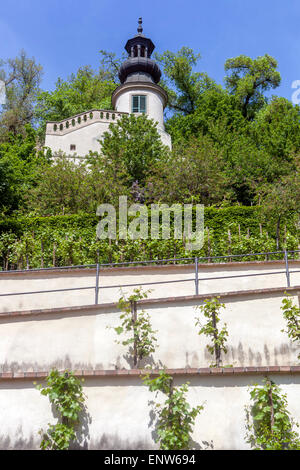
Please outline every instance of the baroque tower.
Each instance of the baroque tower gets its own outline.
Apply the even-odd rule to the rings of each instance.
[[[100,152],[99,140],[103,138],[103,132],[108,131],[109,124],[115,122],[125,114],[145,114],[157,123],[157,129],[163,143],[171,148],[171,136],[165,131],[163,114],[168,98],[166,91],[158,85],[161,76],[161,72],[157,63],[150,57],[155,47],[152,40],[143,36],[142,19],[139,18],[138,34],[128,40],[125,46],[128,56],[121,66],[119,72],[120,85],[114,91],[112,97],[113,110],[92,109],[58,122],[47,122],[46,131],[45,146],[50,148],[54,154],[61,151],[75,160],[82,159],[91,152]]]
[[[121,66],[119,72],[119,77],[121,84],[114,92],[112,96],[112,102],[113,106],[117,112],[137,113],[144,113],[158,123],[157,127],[162,139],[163,143],[171,147],[171,136],[165,132],[163,112],[168,100],[167,92],[157,84],[161,77],[161,72],[157,63],[150,57],[155,47],[151,39],[147,38],[143,35],[142,18],[139,18],[138,34],[126,42],[125,49],[128,54],[128,58]]]

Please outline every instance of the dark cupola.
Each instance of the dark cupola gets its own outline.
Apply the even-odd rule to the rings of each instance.
[[[150,57],[155,47],[151,39],[147,38],[143,35],[142,18],[139,18],[138,34],[132,38],[128,40],[125,46],[125,49],[128,53],[128,58],[121,66],[119,72],[119,77],[121,84],[133,82],[151,82],[157,84],[161,77],[161,72],[156,62]]]

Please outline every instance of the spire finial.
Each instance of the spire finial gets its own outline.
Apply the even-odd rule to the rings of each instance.
[[[142,34],[143,30],[142,23],[142,18],[141,16],[138,20],[138,23],[139,25],[137,30],[138,34]]]

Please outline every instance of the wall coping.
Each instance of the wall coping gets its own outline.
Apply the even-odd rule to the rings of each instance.
[[[149,265],[119,266],[114,266],[100,267],[100,273],[106,273],[116,271],[120,271],[124,272],[136,270],[147,270],[152,271],[157,269],[162,271],[167,270],[179,270],[194,269],[195,264],[167,264],[161,265],[152,263],[154,264]],[[60,268],[47,269],[23,270],[18,270],[0,271],[0,277],[19,276],[27,275],[28,276],[38,274],[48,275],[50,274],[75,273],[75,274],[87,272],[92,273],[96,273],[96,268],[76,268],[68,267],[64,269]],[[213,268],[220,269],[238,267],[248,267],[273,266],[275,267],[281,264],[285,266],[285,260],[265,260],[263,261],[241,261],[217,263],[198,263],[198,268]],[[289,265],[296,265],[300,263],[300,259],[298,260],[289,260]]]
[[[280,287],[248,290],[217,293],[208,293],[197,295],[170,297],[150,299],[146,299],[138,301],[138,305],[153,305],[163,303],[185,302],[201,300],[215,297],[219,297],[226,301],[226,298],[236,297],[264,295],[268,294],[293,293],[300,296],[300,286],[294,286],[292,287]],[[17,317],[26,317],[50,314],[63,314],[68,315],[74,313],[79,313],[86,310],[95,311],[117,308],[117,302],[111,302],[107,303],[77,306],[60,307],[41,309],[26,310],[6,312],[0,312],[0,319],[13,319]]]
[[[264,375],[272,373],[273,374],[300,374],[300,366],[274,366],[252,367],[234,367],[212,368],[192,368],[170,369],[165,369],[166,373],[173,376],[198,376],[202,377],[207,376],[218,376],[216,377],[243,375]],[[128,369],[100,370],[92,369],[90,370],[74,370],[73,372],[75,376],[84,378],[107,377],[139,377],[148,373],[152,376],[157,376],[164,369]],[[4,372],[0,373],[0,381],[7,380],[46,378],[50,371],[34,372]],[[63,372],[67,369],[60,371]]]

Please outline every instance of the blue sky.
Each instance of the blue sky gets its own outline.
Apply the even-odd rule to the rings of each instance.
[[[0,58],[14,57],[22,48],[44,66],[43,89],[53,89],[56,80],[59,76],[65,78],[84,64],[96,68],[99,61],[99,50],[104,49],[121,54],[127,39],[136,33],[138,16],[143,16],[144,34],[152,39],[159,53],[167,50],[176,51],[183,46],[188,46],[201,53],[202,59],[199,63],[198,70],[206,72],[219,83],[223,84],[224,72],[224,62],[228,58],[243,54],[255,57],[268,53],[278,60],[278,68],[282,76],[282,83],[274,93],[290,99],[293,91],[291,85],[294,80],[300,80],[300,0],[213,0],[154,0],[150,1],[90,0],[52,0],[48,3],[41,0],[12,0],[0,4]]]

